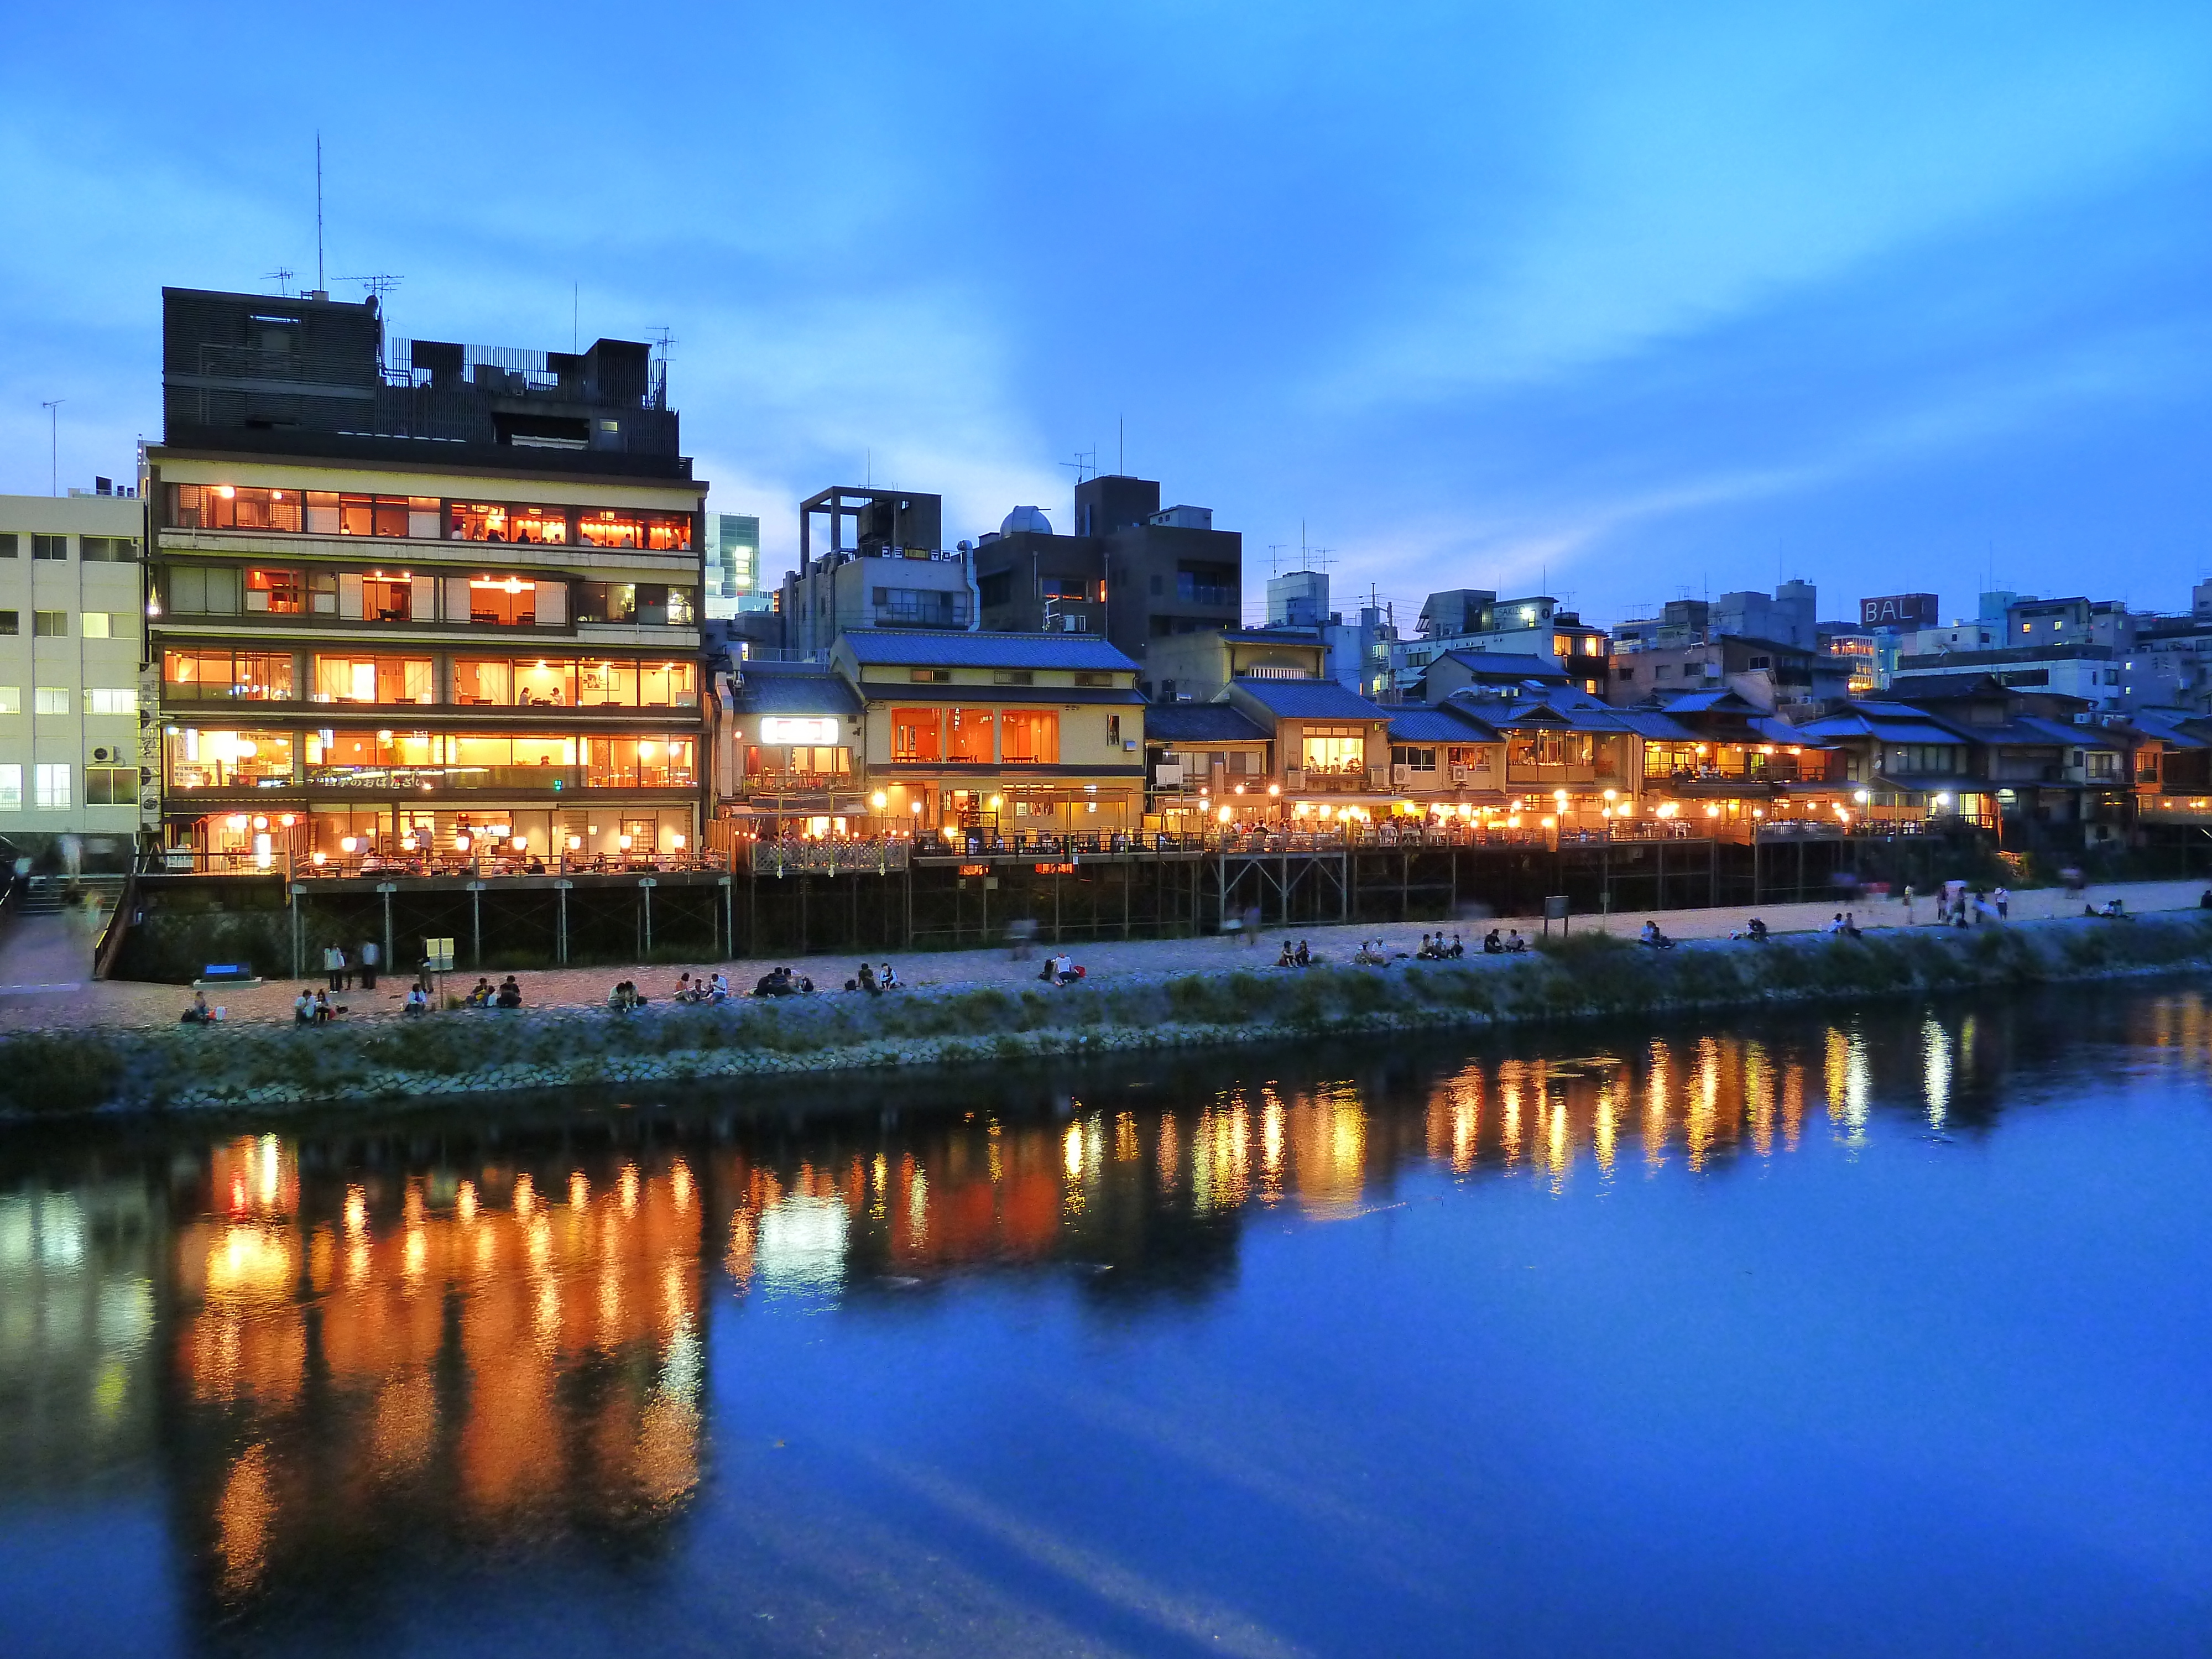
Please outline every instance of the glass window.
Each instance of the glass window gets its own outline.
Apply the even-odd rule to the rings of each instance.
[[[20,612],[13,610],[0,611],[0,635],[12,636],[20,635]]]
[[[592,787],[660,788],[696,786],[695,741],[688,738],[594,738],[588,739],[589,757],[586,781]]]
[[[1309,772],[1337,775],[1355,775],[1364,771],[1365,766],[1364,740],[1361,736],[1326,735],[1309,727],[1302,739],[1303,766]]]
[[[484,503],[453,503],[447,516],[449,539],[481,542],[562,544],[568,541],[568,512],[565,508]]]
[[[520,661],[512,665],[514,700],[519,706],[574,707],[577,700],[577,665],[570,659]]]
[[[291,702],[295,696],[295,659],[290,654],[169,650],[163,656],[164,699],[175,702],[227,700]]]
[[[305,585],[301,572],[295,569],[254,568],[246,572],[245,608],[247,613],[295,615],[305,613]]]
[[[234,529],[298,532],[302,527],[302,497],[298,491],[228,485],[172,484],[169,488],[169,522],[173,527],[187,529]]]
[[[637,619],[638,589],[635,584],[605,582],[585,582],[579,586],[580,599],[576,621],[613,623],[631,623]]]
[[[696,665],[687,660],[657,664],[641,664],[638,667],[640,702],[643,707],[696,708],[697,700],[696,684]]]
[[[513,664],[504,659],[456,659],[454,665],[454,700],[457,703],[511,706],[513,700]]]
[[[368,620],[390,623],[412,621],[413,583],[408,577],[393,578],[380,574],[362,578],[363,617]]]
[[[164,738],[169,786],[178,789],[252,787],[289,784],[292,777],[292,736],[288,732],[222,730],[185,727],[170,731]]]
[[[666,592],[666,623],[672,626],[687,626],[696,625],[696,590],[684,586],[671,586]]]
[[[11,559],[18,557],[18,537],[16,532],[0,532],[0,558]]]
[[[88,639],[106,639],[111,637],[110,617],[108,613],[99,611],[81,612],[81,633],[82,637]]]
[[[12,686],[0,686],[0,714],[16,714],[21,712],[21,687]]]
[[[85,692],[85,709],[88,715],[115,715],[135,716],[138,711],[138,693],[135,688],[88,688]]]
[[[33,713],[40,714],[66,715],[70,711],[70,694],[67,688],[42,686],[33,688]]]
[[[315,657],[313,701],[382,704],[414,703],[428,704],[434,701],[432,659],[427,657],[377,656],[319,656]]]
[[[469,580],[470,621],[476,624],[507,626],[530,626],[536,623],[536,583],[520,578],[477,577]]]
[[[71,766],[68,763],[38,763],[34,766],[35,809],[43,811],[67,811],[72,805]]]
[[[936,762],[941,758],[941,711],[934,708],[896,708],[892,712],[892,758],[896,761]]]
[[[1058,761],[1058,715],[1055,711],[1002,710],[1000,718],[1000,759],[1006,763],[1056,764]]]
[[[390,781],[392,770],[418,769],[437,764],[443,759],[447,740],[424,732],[325,730],[307,734],[305,751],[310,784],[383,784]]]
[[[993,711],[987,708],[955,708],[947,711],[946,760],[956,763],[986,763],[994,761]]]
[[[23,788],[22,769],[19,763],[0,764],[0,811],[21,811],[23,806]]]
[[[67,637],[69,634],[68,612],[64,611],[50,611],[41,610],[33,611],[33,634],[35,637]]]
[[[86,769],[86,803],[90,805],[131,805],[137,804],[138,777],[136,769],[129,767],[90,766]]]
[[[586,662],[580,665],[578,676],[578,702],[581,707],[635,707],[638,702],[638,665],[633,661],[610,660],[594,664]]]
[[[68,538],[64,535],[46,535],[35,534],[31,537],[33,559],[36,561],[65,562],[68,556]]]
[[[605,548],[636,548],[645,546],[647,532],[646,514],[611,509],[586,510],[579,513],[578,529],[580,541],[586,545]]]

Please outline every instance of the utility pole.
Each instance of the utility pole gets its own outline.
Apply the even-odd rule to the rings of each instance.
[[[50,494],[58,497],[58,409],[65,399],[43,400],[41,405],[50,415]]]

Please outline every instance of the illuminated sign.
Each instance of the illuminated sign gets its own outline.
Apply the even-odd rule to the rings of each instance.
[[[1861,603],[1861,625],[1865,628],[1905,629],[1939,625],[1937,596],[1931,593],[1907,593],[1864,599]]]
[[[1073,874],[1076,871],[1076,865],[1072,862],[1054,864],[1037,864],[1034,866],[1034,872],[1039,874]]]
[[[758,735],[761,743],[770,745],[790,744],[832,744],[839,742],[840,723],[835,717],[812,718],[763,717],[759,722]]]

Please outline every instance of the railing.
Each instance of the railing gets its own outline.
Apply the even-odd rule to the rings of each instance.
[[[821,774],[797,771],[761,770],[744,774],[741,794],[747,797],[767,795],[811,795],[825,794],[842,788],[851,792],[858,787],[851,773]]]
[[[732,866],[728,855],[711,848],[599,855],[574,853],[555,857],[504,854],[476,856],[455,850],[409,854],[326,854],[319,862],[312,855],[276,850],[267,854],[168,848],[147,860],[147,873],[260,876],[292,879],[376,879],[643,874],[694,872],[726,872]]]
[[[741,854],[755,875],[781,877],[789,874],[885,873],[907,869],[914,843],[904,837],[871,837],[867,838],[761,840],[740,844]]]

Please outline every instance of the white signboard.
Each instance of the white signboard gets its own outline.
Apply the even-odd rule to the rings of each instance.
[[[835,717],[812,718],[764,717],[759,721],[758,738],[761,744],[770,745],[799,744],[811,745],[836,744],[840,738],[840,722]]]

